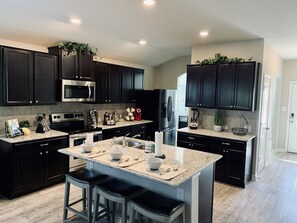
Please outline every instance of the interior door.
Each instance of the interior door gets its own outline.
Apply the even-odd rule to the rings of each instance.
[[[290,94],[290,99],[289,103],[290,109],[289,111],[288,136],[287,151],[290,152],[297,153],[297,121],[296,117],[297,113],[297,102],[296,104],[297,98],[297,83],[291,83]]]
[[[266,151],[270,151],[269,145],[272,145],[269,143],[267,143],[268,137],[267,131],[269,130],[268,124],[269,110],[269,102],[270,86],[271,78],[270,76],[265,74],[264,77],[263,85],[262,90],[262,106],[260,124],[260,137],[258,155],[258,165],[257,172],[258,174],[262,171],[265,166],[265,163]]]

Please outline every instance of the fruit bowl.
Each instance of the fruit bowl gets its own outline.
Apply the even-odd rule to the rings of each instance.
[[[234,135],[243,136],[245,136],[247,134],[248,130],[249,129],[243,128],[235,127],[237,128],[232,128],[232,131]]]

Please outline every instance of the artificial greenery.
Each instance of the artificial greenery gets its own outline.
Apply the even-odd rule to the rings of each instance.
[[[82,52],[91,55],[96,55],[97,49],[96,47],[95,51],[87,44],[80,43],[68,41],[64,42],[61,42],[57,45],[62,49],[68,51],[68,53],[71,53],[75,55],[78,52]]]
[[[224,120],[223,113],[219,110],[217,110],[214,117],[214,125],[220,126],[224,125]]]
[[[227,56],[223,55],[220,53],[216,53],[213,58],[211,58],[205,59],[201,61],[197,60],[196,63],[197,64],[201,65],[206,64],[211,64],[226,63],[230,63],[245,62],[246,60],[242,58],[234,57],[236,58],[228,58]],[[247,61],[251,61],[253,58],[254,57],[250,57]]]
[[[30,121],[26,120],[19,122],[19,127],[22,128],[27,128],[31,127]]]

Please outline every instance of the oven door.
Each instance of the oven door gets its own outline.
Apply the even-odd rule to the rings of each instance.
[[[95,100],[95,94],[96,84],[95,82],[87,81],[64,80],[63,80],[62,81],[62,102],[94,102]]]
[[[75,134],[73,135],[69,135],[69,144],[70,148],[74,147],[75,146],[81,145],[86,138],[86,134]],[[85,161],[75,157],[71,156],[69,158],[69,167],[70,171],[74,171],[74,170],[85,166],[86,164],[86,162]]]

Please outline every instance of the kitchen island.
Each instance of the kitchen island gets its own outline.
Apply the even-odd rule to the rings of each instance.
[[[113,177],[128,181],[134,184],[139,185],[145,188],[176,199],[183,200],[186,204],[186,222],[198,223],[212,222],[213,189],[214,185],[214,171],[215,163],[222,156],[214,154],[191,150],[183,148],[163,145],[163,153],[166,157],[159,171],[150,171],[145,161],[146,155],[143,150],[131,147],[126,147],[124,155],[121,161],[112,161],[108,153],[111,147],[112,139],[96,142],[96,146],[91,153],[81,153],[80,146],[58,150],[60,152],[72,156],[86,160],[88,168],[93,169]],[[173,166],[178,164],[177,171]],[[144,143],[144,141],[138,140],[139,141]]]

